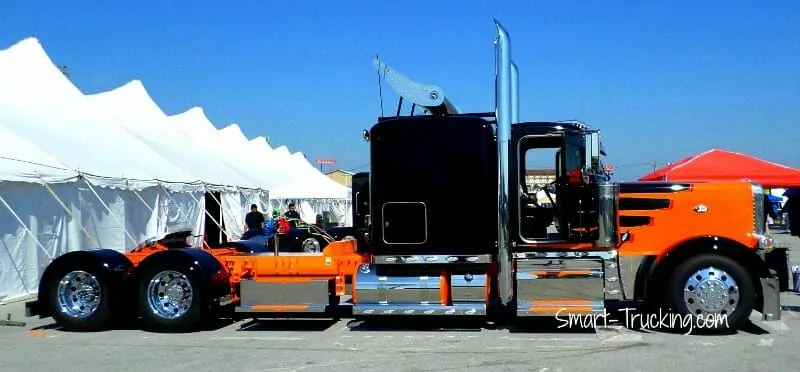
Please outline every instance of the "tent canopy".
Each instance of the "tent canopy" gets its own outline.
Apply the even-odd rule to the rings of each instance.
[[[685,158],[670,165],[657,170],[640,178],[639,181],[682,181],[705,180],[712,181],[749,179],[766,187],[787,187],[800,186],[800,170],[772,162],[760,159],[736,152],[718,149],[713,149],[697,155]]]

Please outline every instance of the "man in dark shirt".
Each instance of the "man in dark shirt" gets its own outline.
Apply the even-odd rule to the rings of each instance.
[[[790,235],[800,237],[800,188],[790,188],[783,195],[788,199],[784,204],[781,212],[788,214],[788,224]]]
[[[247,240],[253,236],[263,233],[265,218],[263,214],[259,212],[256,204],[252,204],[250,207],[250,211],[245,217],[245,232],[242,237],[243,240]]]
[[[300,213],[296,211],[296,207],[294,203],[290,203],[288,206],[288,210],[289,211],[285,212],[284,216],[289,219],[301,219]]]

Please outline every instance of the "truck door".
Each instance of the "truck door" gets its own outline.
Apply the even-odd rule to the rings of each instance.
[[[570,241],[594,241],[597,228],[597,218],[590,186],[590,178],[585,176],[586,142],[583,134],[573,133],[567,133],[564,138],[564,144],[560,154],[556,194],[559,208],[559,227],[563,237]]]

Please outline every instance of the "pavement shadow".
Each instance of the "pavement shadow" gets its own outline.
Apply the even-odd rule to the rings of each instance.
[[[587,317],[581,321],[576,321],[572,319],[563,319],[559,317],[532,317],[518,319],[506,327],[510,333],[525,333],[529,334],[544,333],[584,334],[595,334],[598,327],[604,327],[610,323],[601,318],[595,318]]]
[[[144,331],[150,333],[163,333],[160,332],[149,330],[144,326],[140,319],[126,319],[120,320],[111,326],[104,330],[98,331],[93,331],[92,333],[115,331],[125,330],[132,331]],[[197,331],[202,332],[212,332],[226,327],[234,323],[235,319],[220,318],[212,319],[204,323],[202,327]],[[82,333],[82,331],[76,331],[66,330],[54,323],[48,323],[30,328],[31,331],[40,331],[49,330],[72,333]]]
[[[242,323],[236,331],[240,332],[243,331],[247,332],[252,331],[260,332],[271,331],[292,331],[321,332],[327,330],[339,321],[332,319],[252,319]]]
[[[368,319],[359,319],[351,320],[347,325],[350,331],[360,332],[361,331],[372,332],[376,331],[385,332],[479,332],[484,329],[491,329],[492,327],[485,322],[467,319],[451,318],[441,318],[426,316],[419,317],[405,316],[401,318],[391,317],[376,317]]]

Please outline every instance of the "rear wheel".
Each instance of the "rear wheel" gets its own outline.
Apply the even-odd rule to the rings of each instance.
[[[757,294],[752,279],[748,273],[741,265],[729,258],[717,255],[700,255],[689,259],[677,267],[668,283],[668,298],[670,307],[686,318],[690,317],[694,318],[692,326],[714,332],[732,331],[738,329],[747,322],[754,306]]]
[[[147,269],[140,278],[139,289],[139,310],[148,329],[159,332],[190,332],[200,327],[204,319],[202,302],[204,297],[203,288],[195,273],[188,265],[170,264],[156,264]]]
[[[86,264],[80,264],[68,269],[64,268],[55,275],[48,287],[48,302],[52,316],[56,323],[64,329],[72,331],[97,331],[105,329],[109,326],[112,319],[111,304],[112,300],[108,288],[107,279],[103,270]]]

